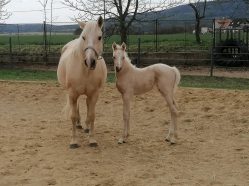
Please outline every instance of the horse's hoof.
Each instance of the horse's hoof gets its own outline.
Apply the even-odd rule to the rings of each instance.
[[[171,140],[170,145],[176,145],[176,142],[172,142]]]
[[[75,149],[81,147],[77,144],[70,144],[70,149]]]
[[[86,133],[89,133],[89,129],[84,129],[85,134]]]
[[[82,129],[82,126],[81,125],[77,125],[76,128],[78,129]]]
[[[89,143],[89,146],[92,147],[97,147],[98,145],[98,143],[97,142],[96,142]]]

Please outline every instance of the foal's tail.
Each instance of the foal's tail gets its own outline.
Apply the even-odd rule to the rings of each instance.
[[[173,89],[173,90],[174,95],[180,82],[181,76],[179,71],[176,67],[172,67],[175,73],[175,81]]]

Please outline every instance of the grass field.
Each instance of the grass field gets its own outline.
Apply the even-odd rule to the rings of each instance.
[[[203,76],[194,76],[184,75],[186,76],[182,76],[182,79],[180,85],[182,87],[186,87],[207,88],[213,88],[228,89],[249,90],[249,83],[248,79],[238,78],[213,77]],[[23,70],[17,69],[13,70],[1,69],[0,72],[0,80],[10,80],[31,81],[57,81],[56,72],[52,71],[48,71],[28,70]],[[108,82],[115,82],[115,74],[113,73],[109,73],[108,76]]]
[[[157,40],[157,47],[158,51],[187,50],[202,50],[200,49],[207,50],[211,46],[212,38],[212,34],[206,34],[201,36],[202,40],[202,45],[197,45],[195,41],[195,36],[190,33],[181,33],[179,34],[164,34],[158,35]],[[44,45],[43,44],[43,35],[21,35],[20,36],[14,35],[11,36],[12,50],[14,52],[23,52],[32,51],[29,49],[33,48],[33,52],[41,52],[40,48]],[[142,39],[141,40],[141,51],[156,51],[156,40],[155,35],[128,35],[128,42],[129,50],[136,51],[138,46],[138,38]],[[79,36],[67,34],[53,34],[50,39],[48,35],[48,43],[50,43],[50,48],[49,46],[51,52],[59,52],[60,48],[66,43],[74,39]],[[0,51],[9,51],[10,36],[0,35]],[[117,34],[112,36],[107,38],[106,37],[104,46],[106,51],[111,51],[111,45],[114,41],[120,44],[120,38]],[[39,48],[37,51],[36,48]]]

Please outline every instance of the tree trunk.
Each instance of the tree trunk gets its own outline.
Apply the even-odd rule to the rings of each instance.
[[[196,31],[195,33],[196,39],[196,41],[199,45],[201,43],[200,34],[201,31],[200,26],[200,18],[196,18],[195,31]]]
[[[125,27],[125,23],[120,23],[120,31],[121,43],[123,43],[123,42],[127,44],[127,28]]]

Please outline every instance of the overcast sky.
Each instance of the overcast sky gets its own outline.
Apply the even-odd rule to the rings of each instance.
[[[42,5],[37,1],[39,0],[11,0],[11,2],[4,8],[8,10],[8,11],[12,13],[11,17],[3,22],[8,23],[39,23],[43,22],[44,18],[44,14],[42,10],[43,9]],[[71,18],[72,18],[78,15],[78,12],[72,10],[61,3],[61,0],[54,0],[53,7],[53,22],[72,22]],[[47,16],[49,22],[50,20],[50,10],[47,10]],[[50,0],[48,2],[47,9],[51,9],[50,8]]]
[[[11,16],[9,19],[5,20],[5,23],[41,23],[44,19],[44,15],[42,9],[43,9],[42,5],[37,1],[39,0],[11,0],[11,2],[4,8],[13,14]],[[72,18],[78,14],[76,12],[71,10],[67,7],[61,3],[62,2],[58,0],[54,0],[53,8],[54,22],[71,22],[70,18]],[[50,10],[47,11],[47,16],[50,21]],[[47,6],[48,9],[50,9],[50,0]]]

